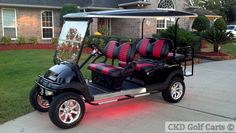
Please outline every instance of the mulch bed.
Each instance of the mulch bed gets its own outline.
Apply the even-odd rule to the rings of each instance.
[[[233,59],[233,56],[222,52],[201,52],[195,55],[198,56],[196,57],[212,60],[228,60]]]
[[[56,45],[50,44],[38,44],[34,45],[30,44],[24,44],[18,45],[14,44],[10,44],[8,45],[0,45],[0,51],[13,50],[23,50],[36,49],[47,50],[51,50],[56,48]]]

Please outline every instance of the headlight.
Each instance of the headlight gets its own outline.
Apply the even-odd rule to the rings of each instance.
[[[45,90],[45,94],[46,96],[50,96],[53,95],[53,91],[51,91]]]
[[[58,74],[54,72],[49,70],[46,75],[48,78],[49,79],[53,81],[56,81]]]
[[[57,77],[53,75],[50,75],[48,78],[53,81],[56,81]]]

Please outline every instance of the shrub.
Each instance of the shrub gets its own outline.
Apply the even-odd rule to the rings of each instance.
[[[64,22],[63,16],[69,13],[75,13],[80,12],[80,10],[76,4],[65,4],[61,10],[60,13],[60,21],[61,27],[63,24],[63,20]]]
[[[38,43],[37,38],[35,37],[30,37],[29,39],[29,43],[35,45]]]
[[[206,33],[205,37],[208,42],[212,43],[214,47],[213,47],[214,52],[219,52],[220,50],[220,46],[232,41],[234,39],[234,35],[230,32],[226,32],[226,30],[220,30],[214,27],[211,27],[210,29],[206,31]]]
[[[205,16],[198,16],[194,21],[192,25],[192,29],[194,29],[198,31],[199,32],[200,32],[204,31],[208,29],[210,25],[210,23],[209,19]]]
[[[11,41],[11,38],[8,36],[3,36],[1,42],[5,45],[9,45]]]
[[[98,32],[99,32],[103,35],[105,36],[108,35],[108,28],[105,26],[103,26],[99,28]]]
[[[17,43],[20,44],[25,44],[25,38],[21,36],[17,38]]]
[[[58,43],[58,38],[52,38],[51,41],[52,44],[57,45]]]
[[[105,47],[106,43],[105,39],[103,38],[105,37],[99,36],[91,36],[91,44],[96,44],[97,45],[102,49]]]
[[[176,45],[177,46],[181,46],[194,45],[192,44],[200,39],[199,36],[196,35],[192,33],[191,32],[181,28],[178,28],[177,30]],[[175,35],[175,26],[170,26],[169,28],[164,31],[162,31],[158,34],[157,35],[153,35],[154,39],[156,37],[159,37],[155,39],[164,38],[168,38],[174,41]]]
[[[226,30],[227,28],[227,26],[224,19],[222,18],[218,18],[214,23],[214,27],[218,30]]]
[[[89,47],[90,44],[97,44],[102,50],[108,42],[112,40],[115,41],[117,41],[121,44],[125,42],[131,42],[132,44],[136,44],[136,42],[140,39],[136,38],[132,38],[117,36],[99,36],[94,35],[87,37],[85,41],[85,46],[88,47]]]

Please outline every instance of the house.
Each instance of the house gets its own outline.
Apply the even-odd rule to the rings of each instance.
[[[134,8],[143,9],[159,9],[178,10],[183,11],[188,8],[191,4],[191,0],[56,0],[0,0],[0,39],[4,36],[10,36],[12,40],[16,40],[16,38],[22,36],[26,38],[32,36],[37,38],[39,43],[45,43],[49,42],[52,38],[56,37],[58,38],[60,30],[60,10],[63,5],[71,3],[76,4],[80,7],[81,11],[87,12],[92,11],[102,10],[119,9],[130,9]],[[141,19],[104,19],[100,18],[98,19],[94,19],[93,24],[90,28],[91,34],[96,31],[102,27],[106,27],[108,30],[108,34],[123,36],[136,37],[141,37]],[[145,27],[144,34],[146,36],[150,36],[160,30],[165,29],[169,26],[174,24],[176,18],[160,18],[156,19],[146,19],[144,27]],[[189,22],[188,24],[189,19],[185,21],[181,21],[181,25],[188,28]]]

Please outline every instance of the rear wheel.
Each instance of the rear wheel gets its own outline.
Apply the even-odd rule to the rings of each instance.
[[[185,93],[185,85],[182,78],[176,77],[174,78],[170,81],[170,82],[168,86],[168,88],[166,88],[166,89],[162,91],[162,95],[165,101],[166,100],[168,102],[172,103],[176,103],[180,101],[183,97]]]
[[[44,99],[42,95],[40,95],[40,90],[39,86],[35,85],[32,89],[30,93],[29,99],[31,104],[34,109],[39,111],[40,112],[47,112],[49,107],[49,101],[45,99]]]
[[[57,127],[65,129],[71,128],[77,125],[82,119],[84,115],[85,111],[85,106],[84,102],[81,97],[81,96],[75,93],[70,92],[66,92],[59,95],[53,100],[49,109],[49,116],[51,120]]]

